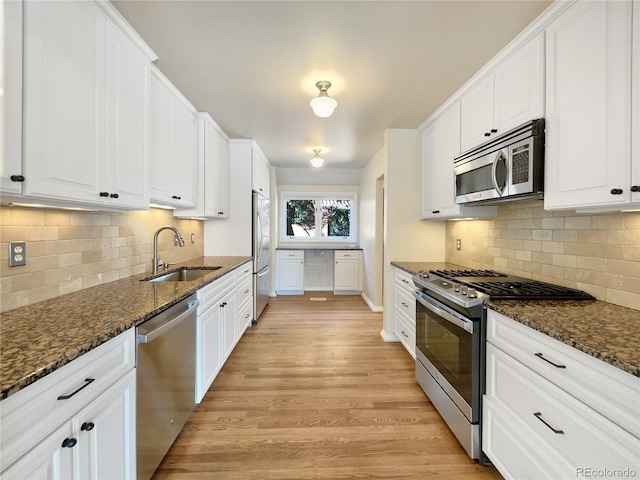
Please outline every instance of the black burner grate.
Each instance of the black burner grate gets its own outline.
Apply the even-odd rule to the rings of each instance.
[[[524,282],[468,282],[467,284],[479,291],[487,294],[496,299],[515,299],[538,300],[591,300],[595,298],[582,291],[556,285],[531,280]]]
[[[453,279],[460,277],[504,277],[508,276],[502,273],[491,270],[481,270],[468,269],[464,270],[430,270],[430,272],[438,275],[444,278]]]

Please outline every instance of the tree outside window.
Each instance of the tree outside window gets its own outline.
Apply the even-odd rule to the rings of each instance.
[[[356,199],[353,193],[338,197],[333,194],[291,194],[283,192],[282,201],[284,222],[281,240],[286,241],[310,241],[355,242],[355,232],[352,228],[352,223],[355,223],[355,211]]]

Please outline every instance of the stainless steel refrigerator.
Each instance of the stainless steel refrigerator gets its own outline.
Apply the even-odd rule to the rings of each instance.
[[[269,198],[257,192],[253,192],[252,207],[253,205],[253,224],[252,228],[253,238],[253,273],[254,303],[253,322],[256,323],[259,317],[268,303],[269,297],[269,259],[270,251],[269,202]]]

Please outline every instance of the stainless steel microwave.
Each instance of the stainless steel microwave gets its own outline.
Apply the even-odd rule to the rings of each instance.
[[[477,203],[495,203],[524,198],[542,198],[544,189],[544,119],[536,119],[509,131],[492,140],[459,155],[454,158],[455,188],[456,194],[455,203],[460,204]]]

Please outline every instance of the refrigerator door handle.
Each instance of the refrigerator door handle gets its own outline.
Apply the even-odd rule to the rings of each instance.
[[[269,272],[269,267],[265,267],[261,272],[257,274],[257,277],[261,277],[267,275]]]
[[[257,217],[256,221],[258,233],[257,240],[257,246],[256,251],[257,249],[256,264],[256,269],[260,262],[260,258],[262,253],[263,243],[262,245],[263,240],[262,231],[262,221],[259,209],[256,213],[256,217]]]

